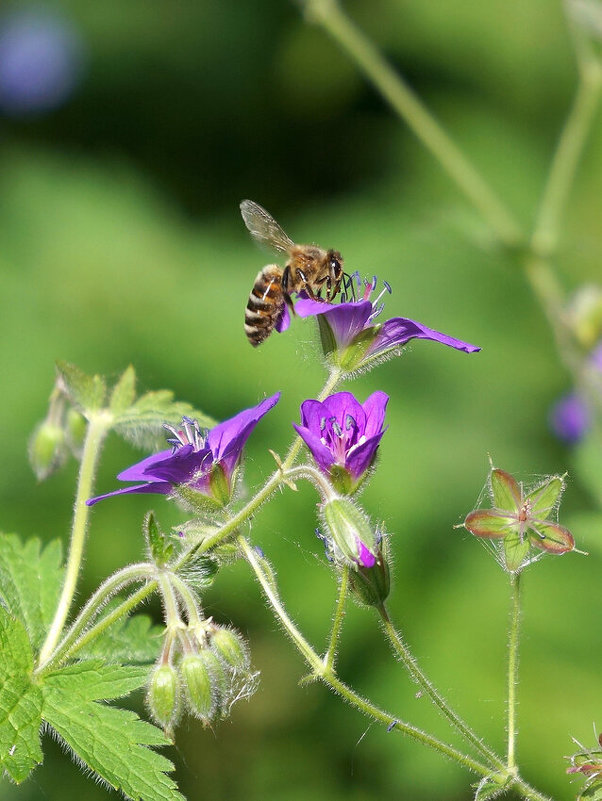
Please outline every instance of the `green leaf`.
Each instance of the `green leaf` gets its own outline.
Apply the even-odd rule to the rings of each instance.
[[[168,390],[160,390],[143,394],[135,403],[117,417],[115,423],[115,430],[129,441],[133,442],[136,446],[151,449],[157,447],[165,447],[165,432],[162,426],[166,423],[179,426],[184,415],[197,420],[201,428],[211,428],[216,424],[212,418],[197,410],[187,403],[174,401],[172,392]]]
[[[492,510],[475,510],[468,515],[465,520],[464,525],[467,530],[475,536],[491,538],[506,536],[511,529],[517,525],[516,518],[511,516],[502,514]]]
[[[149,511],[144,518],[143,527],[143,533],[151,552],[153,559],[157,565],[163,565],[167,563],[173,554],[173,544],[160,529],[157,523],[153,511]]]
[[[490,478],[494,504],[497,508],[514,512],[518,511],[521,505],[521,491],[519,485],[512,475],[500,469],[494,468],[491,472]]]
[[[531,501],[531,510],[530,514],[532,517],[544,519],[549,515],[556,505],[564,488],[564,479],[556,475],[528,494],[526,500]]]
[[[106,386],[104,381],[99,375],[89,376],[74,365],[64,361],[58,361],[56,365],[58,373],[63,382],[65,391],[74,405],[78,407],[82,412],[102,408],[106,395]]]
[[[147,747],[166,745],[170,743],[160,729],[142,720],[132,711],[115,708],[96,701],[109,699],[128,692],[144,683],[149,670],[142,668],[104,665],[94,660],[69,666],[46,677],[43,684],[44,700],[44,718],[73,752],[75,757],[114,788],[119,790],[129,799],[149,801],[184,801],[174,781],[166,774],[173,770],[173,764],[165,757]]]
[[[62,550],[60,541],[56,540],[49,543],[42,552],[40,539],[34,538],[30,539],[23,543],[16,535],[0,535],[0,598],[11,612],[23,621],[34,649],[40,647],[51,623],[58,601],[63,581]]]
[[[23,624],[12,616],[0,604],[0,764],[1,772],[5,772],[18,784],[27,777],[37,764],[42,763],[43,757],[40,745],[39,731],[42,721],[42,694],[40,688],[32,683],[33,655],[30,642]]]
[[[148,615],[138,614],[124,620],[119,620],[77,653],[80,658],[100,658],[106,662],[149,665],[156,661],[161,647],[164,633],[164,626],[154,625],[152,619]],[[105,612],[110,611],[111,605],[105,607]],[[119,603],[116,599],[114,606]]]
[[[523,541],[518,534],[505,537],[504,542],[503,541],[506,566],[509,571],[514,572],[520,569],[524,562],[529,552],[530,546],[530,541],[526,536]]]
[[[114,387],[111,394],[109,405],[110,410],[116,417],[124,413],[135,402],[135,388],[136,378],[135,371],[132,365],[129,365],[123,373]]]

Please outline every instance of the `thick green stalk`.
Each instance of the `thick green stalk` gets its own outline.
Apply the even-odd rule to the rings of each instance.
[[[520,604],[520,572],[511,572],[510,576],[511,586],[511,611],[509,631],[508,670],[508,695],[507,710],[508,714],[507,733],[507,767],[509,771],[516,771],[516,716],[517,698],[516,694],[518,682],[518,659]]]
[[[425,146],[440,163],[443,168],[488,222],[498,238],[505,246],[514,247],[520,244],[523,238],[520,227],[506,207],[475,168],[400,75],[395,72],[368,38],[351,21],[344,13],[336,0],[304,0],[303,5],[309,20],[322,26],[345,51],[370,80],[385,99]]]
[[[82,454],[75,502],[70,545],[63,587],[55,615],[39,656],[39,664],[46,662],[59,640],[72,603],[81,566],[89,513],[89,509],[84,502],[91,496],[93,482],[103,441],[111,426],[111,418],[108,413],[98,412],[91,417],[88,426]]]
[[[503,770],[506,766],[501,758],[483,742],[450,706],[419,667],[416,661],[399,633],[393,625],[385,609],[383,608],[378,610],[385,633],[395,653],[401,661],[413,680],[421,687],[441,713],[481,755],[485,757],[492,766],[499,770]]]

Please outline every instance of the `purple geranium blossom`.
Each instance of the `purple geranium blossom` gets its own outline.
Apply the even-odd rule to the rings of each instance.
[[[591,416],[588,406],[579,394],[574,392],[564,396],[555,403],[550,414],[550,424],[555,434],[563,441],[569,444],[573,444],[580,441],[591,424]]]
[[[383,426],[386,407],[389,399],[384,392],[376,391],[362,404],[349,392],[341,392],[331,395],[322,402],[315,400],[305,400],[301,406],[301,425],[292,424],[308,446],[319,468],[332,479],[337,489],[350,493],[357,488],[375,459],[377,450],[384,432]]]
[[[175,437],[168,440],[172,447],[144,459],[119,474],[117,478],[123,481],[142,482],[85,501],[90,506],[103,499],[118,495],[136,493],[156,493],[169,495],[180,488],[189,488],[222,504],[228,500],[232,489],[232,477],[239,463],[245,443],[259,421],[279,401],[279,392],[253,407],[244,411],[204,432],[195,421],[183,417],[182,429],[178,430],[171,426],[165,426]]]
[[[363,298],[356,301],[331,304],[301,297],[296,304],[295,311],[300,317],[317,316],[320,324],[323,343],[328,353],[333,355],[338,365],[349,371],[363,367],[370,362],[396,350],[414,338],[429,339],[468,353],[479,351],[478,347],[436,331],[422,324],[407,318],[397,317],[389,319],[380,325],[374,322],[384,307],[379,302],[384,291],[391,291],[389,285],[385,283],[385,288],[373,302],[369,297],[376,287],[376,276],[371,282],[366,282]]]

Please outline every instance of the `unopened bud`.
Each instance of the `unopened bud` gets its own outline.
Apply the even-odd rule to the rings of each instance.
[[[211,645],[216,656],[229,666],[235,669],[242,670],[248,669],[249,661],[248,646],[241,634],[232,629],[217,626],[211,637]]]
[[[377,556],[376,563],[372,567],[358,566],[356,570],[349,573],[351,591],[355,594],[359,601],[369,606],[381,607],[388,596],[390,591],[390,572],[388,560],[388,546],[386,538],[383,538],[377,548]]]
[[[182,658],[179,667],[186,699],[191,712],[205,724],[209,723],[215,712],[215,697],[212,686],[212,676],[203,652],[196,654],[188,654]]]
[[[29,441],[29,458],[30,464],[38,480],[45,480],[63,464],[67,453],[65,445],[65,434],[61,426],[44,419],[35,429]]]
[[[376,539],[369,521],[362,509],[357,507],[348,498],[334,498],[324,504],[323,511],[324,519],[334,546],[335,558],[339,553],[344,560],[351,562],[356,567],[372,568],[376,563]]]
[[[83,415],[78,412],[75,408],[71,407],[68,411],[66,417],[66,422],[67,442],[74,456],[80,460],[86,433],[87,422]]]
[[[212,466],[209,480],[212,494],[216,502],[221,506],[225,506],[229,503],[231,496],[231,489],[225,472],[221,464],[217,463]]]
[[[153,672],[148,687],[146,700],[152,716],[156,722],[164,728],[172,726],[177,716],[178,698],[178,677],[176,672],[170,664],[160,664]]]

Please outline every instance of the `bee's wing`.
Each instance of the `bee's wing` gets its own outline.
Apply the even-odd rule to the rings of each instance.
[[[241,214],[245,224],[254,239],[260,244],[280,252],[288,253],[294,244],[282,228],[264,208],[250,200],[243,200],[240,205]]]

